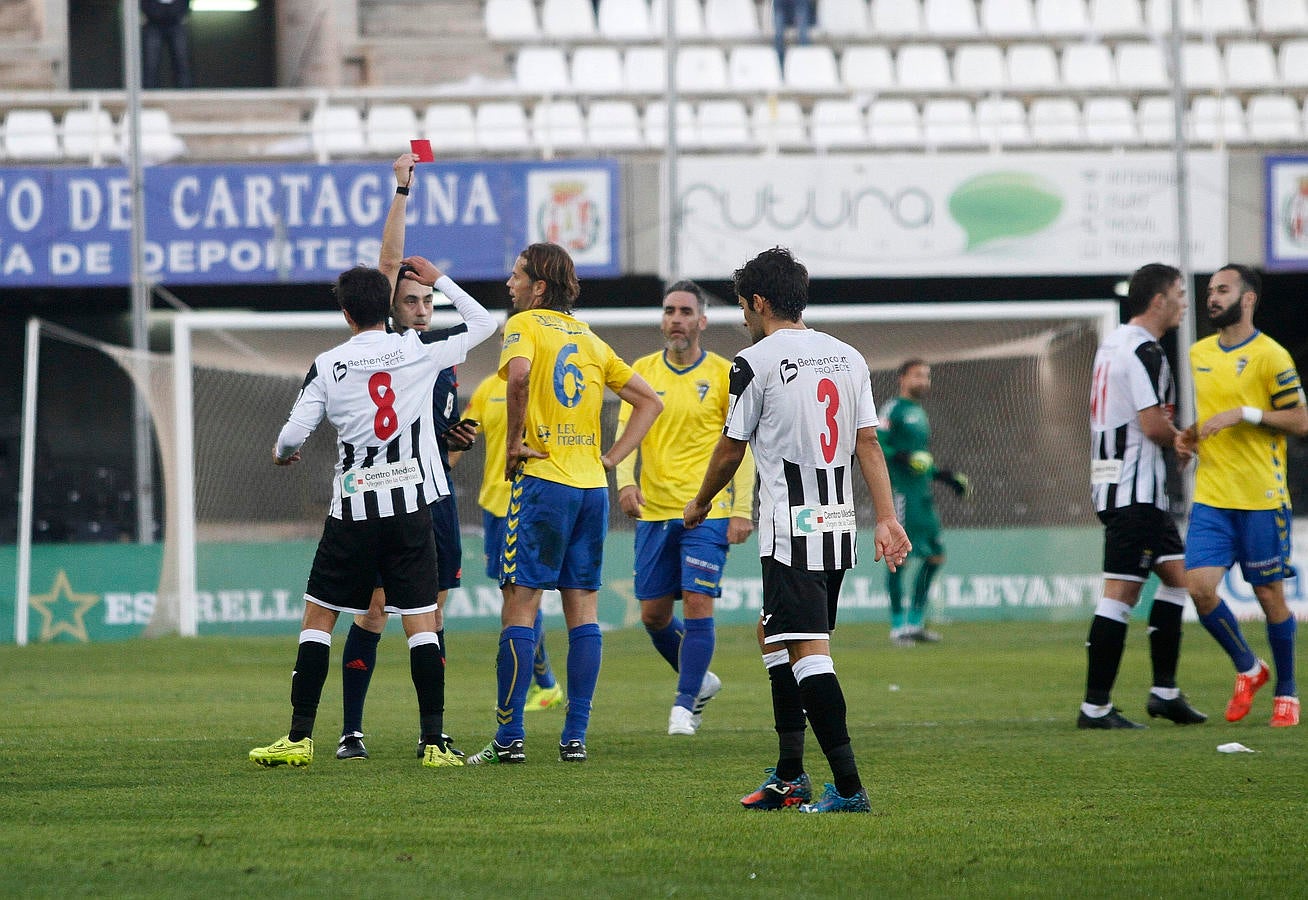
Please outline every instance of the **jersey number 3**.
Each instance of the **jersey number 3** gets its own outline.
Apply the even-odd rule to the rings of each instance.
[[[377,408],[374,418],[374,431],[379,439],[387,440],[394,435],[398,427],[397,415],[394,407],[395,399],[390,372],[377,372],[370,377],[368,383],[369,396]]]
[[[839,438],[839,426],[835,415],[839,409],[839,393],[837,387],[833,381],[824,378],[820,380],[817,386],[817,397],[818,401],[825,404],[825,429],[819,436],[820,445],[824,461],[829,464],[834,460]]]

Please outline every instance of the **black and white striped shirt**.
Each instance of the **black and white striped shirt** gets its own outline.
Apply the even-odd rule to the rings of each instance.
[[[1149,331],[1137,325],[1125,324],[1118,327],[1100,346],[1095,358],[1090,405],[1090,423],[1092,440],[1091,485],[1096,510],[1101,512],[1140,503],[1168,509],[1164,450],[1146,437],[1139,423],[1139,411],[1161,405],[1170,416],[1175,404],[1175,383],[1163,348]]]
[[[464,324],[431,332],[409,331],[402,335],[378,330],[363,331],[346,342],[316,357],[277,443],[278,457],[285,459],[301,446],[325,415],[337,430],[338,452],[329,515],[348,521],[382,518],[414,511],[450,493],[438,450],[432,403],[434,385],[441,371],[464,361],[468,351],[494,333],[495,321],[485,309],[447,277],[440,278],[435,286],[454,301]]]
[[[740,352],[733,363],[728,414],[723,434],[737,440],[749,440],[760,479],[759,554],[791,567],[815,571],[849,569],[856,563],[856,527],[852,476],[857,429],[878,425],[868,368],[860,352],[827,334],[809,329],[781,329]]]

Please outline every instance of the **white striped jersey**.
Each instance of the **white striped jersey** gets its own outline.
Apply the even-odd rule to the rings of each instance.
[[[1099,347],[1095,358],[1090,403],[1090,424],[1092,440],[1091,487],[1097,512],[1138,504],[1151,504],[1166,511],[1169,507],[1165,483],[1166,473],[1163,449],[1148,439],[1139,425],[1139,411],[1161,405],[1170,418],[1174,411],[1176,390],[1170,366],[1163,348],[1149,331],[1137,325],[1123,324],[1111,333]]]
[[[400,334],[368,329],[315,358],[276,445],[279,458],[286,458],[303,444],[325,415],[337,430],[338,453],[329,515],[348,521],[383,518],[405,512],[413,512],[450,494],[438,451],[433,406],[433,389],[440,372],[465,360],[467,352],[495,332],[495,322],[488,312],[447,277],[440,278],[435,286],[452,299],[465,322],[452,328]]]
[[[759,554],[794,568],[817,571],[850,569],[856,562],[856,525],[852,475],[857,429],[878,425],[867,364],[860,352],[829,335],[809,329],[780,329],[740,352],[734,360],[730,380],[729,407],[723,433],[733,439],[750,441],[760,483]]]

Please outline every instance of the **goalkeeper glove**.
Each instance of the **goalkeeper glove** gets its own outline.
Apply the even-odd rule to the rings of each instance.
[[[969,477],[962,473],[958,473],[945,469],[934,472],[933,478],[948,485],[959,497],[970,498],[973,490]]]
[[[911,454],[905,451],[899,451],[894,454],[893,459],[900,464],[906,466],[914,473],[919,475],[928,473],[932,468],[934,461],[932,454],[926,451],[916,451]]]

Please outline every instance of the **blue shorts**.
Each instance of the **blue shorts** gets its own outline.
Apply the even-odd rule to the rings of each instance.
[[[708,519],[698,527],[687,530],[680,520],[655,521],[640,521],[636,523],[635,552],[635,595],[640,601],[672,596],[679,598],[687,591],[716,598],[721,595],[720,582],[728,551],[727,528],[728,518]]]
[[[460,526],[458,519],[457,500],[452,493],[447,497],[429,507],[438,561],[438,591],[446,591],[461,585],[462,548]]]
[[[498,583],[501,575],[501,566],[505,535],[506,518],[502,516],[496,516],[483,508],[483,549],[485,561],[485,574],[487,578]]]
[[[601,586],[604,541],[607,530],[609,504],[608,487],[579,488],[520,474],[513,483],[501,567],[501,584],[514,584],[537,589],[566,589],[597,590]]]
[[[1186,540],[1185,565],[1187,570],[1204,567],[1228,568],[1238,561],[1245,581],[1252,586],[1272,583],[1293,577],[1295,573],[1291,563],[1291,516],[1288,507],[1266,510],[1244,510],[1219,508],[1197,503],[1192,508]]]

